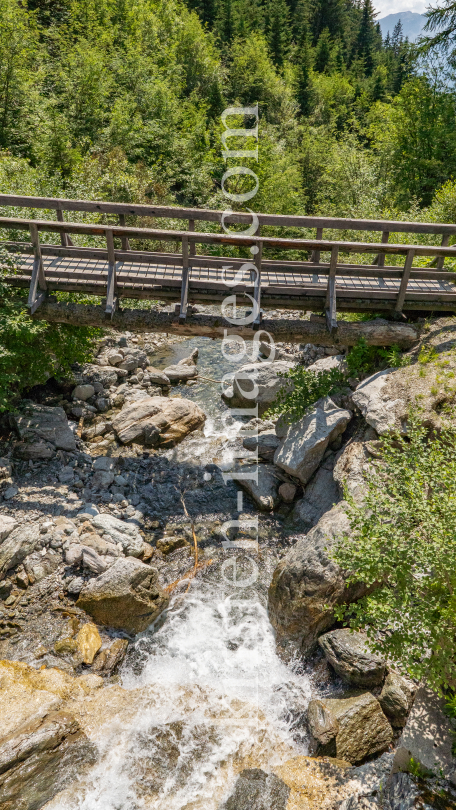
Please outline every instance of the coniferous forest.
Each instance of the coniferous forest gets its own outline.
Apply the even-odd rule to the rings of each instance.
[[[254,203],[257,211],[372,217],[387,216],[454,221],[456,192],[452,179],[456,170],[455,94],[451,64],[434,55],[424,56],[404,38],[400,25],[383,41],[371,0],[187,0],[187,4],[178,0],[29,0],[1,0],[0,29],[0,179],[4,192],[214,207],[225,207],[219,184],[226,166],[222,156],[220,115],[228,105],[260,104],[259,162],[254,166],[261,184]]]

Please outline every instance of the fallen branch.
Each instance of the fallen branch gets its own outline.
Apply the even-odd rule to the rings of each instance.
[[[176,313],[167,311],[127,309],[115,312],[112,319],[107,319],[103,307],[89,304],[63,303],[46,299],[39,307],[32,317],[38,320],[80,326],[108,327],[121,331],[142,332],[151,333],[155,332],[177,334],[183,336],[202,336],[221,339],[228,334],[237,335],[248,340],[259,334],[248,327],[237,327],[221,316],[205,314],[190,314],[184,324],[180,324]],[[280,318],[274,319],[265,317],[261,325],[261,330],[269,333],[276,342],[311,343],[323,346],[353,346],[362,336],[368,345],[382,346],[397,345],[401,348],[409,348],[419,340],[419,328],[414,325],[376,320],[365,322],[352,323],[340,321],[335,335],[330,335],[324,321]]]

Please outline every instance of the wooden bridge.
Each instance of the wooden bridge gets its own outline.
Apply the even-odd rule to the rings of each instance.
[[[325,314],[329,331],[337,328],[337,311],[385,313],[398,319],[410,314],[456,311],[456,274],[444,269],[445,258],[456,259],[456,247],[449,247],[450,238],[456,234],[456,225],[258,214],[259,228],[254,236],[196,230],[197,222],[222,227],[222,211],[7,195],[0,195],[0,206],[31,209],[33,217],[0,216],[4,247],[15,256],[17,271],[6,276],[9,285],[29,288],[28,306],[32,315],[51,292],[60,291],[94,295],[103,299],[106,318],[112,317],[122,298],[176,301],[179,322],[184,325],[191,303],[220,303],[230,294],[250,296],[244,300],[254,311],[254,328],[259,328],[264,308],[303,310]],[[377,242],[324,239],[324,231],[379,233]],[[186,229],[138,227],[138,218],[141,224],[156,220],[184,220]],[[250,214],[236,213],[224,217],[224,226],[243,225],[245,229],[253,222]],[[99,214],[97,223],[70,220],[76,214]],[[293,232],[293,236],[261,236],[265,228]],[[241,280],[234,277],[246,260],[254,264]],[[417,235],[434,236],[440,245],[419,244]],[[390,234],[407,234],[407,244],[389,242]],[[38,210],[56,212],[53,220],[35,218]],[[303,230],[315,229],[315,238],[300,238]],[[388,264],[388,258],[402,256],[402,265]],[[427,266],[414,267],[415,260],[429,258]],[[224,250],[238,255],[219,255]]]

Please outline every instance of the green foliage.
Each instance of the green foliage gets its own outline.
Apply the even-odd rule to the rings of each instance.
[[[49,324],[43,321],[31,320],[26,309],[26,293],[12,288],[3,280],[6,274],[14,272],[14,265],[9,256],[0,251],[0,412],[11,408],[20,390],[45,382],[50,376],[61,377],[69,373],[72,363],[88,361],[92,357],[95,338],[100,334],[100,330],[91,328]]]
[[[302,418],[318,399],[337,393],[344,387],[345,375],[337,369],[324,370],[317,372],[306,371],[304,367],[299,366],[282,375],[287,379],[291,380],[294,385],[293,390],[287,392],[286,388],[282,389],[273,405],[268,410],[267,415],[278,415],[283,414],[288,422],[292,423]]]
[[[399,348],[394,345],[388,348],[373,346],[369,346],[364,338],[360,338],[358,342],[351,348],[346,357],[346,365],[348,370],[349,376],[356,377],[363,375],[371,374],[378,370],[388,367],[400,367],[410,364],[410,358],[402,355]]]
[[[454,639],[456,631],[456,579],[454,567],[456,547],[456,431],[451,424],[430,440],[427,429],[420,423],[419,414],[415,413],[409,419],[407,438],[398,434],[382,437],[381,459],[366,476],[367,493],[363,503],[357,504],[349,498],[348,513],[351,526],[350,534],[342,538],[332,556],[343,569],[350,571],[350,582],[361,581],[375,590],[355,604],[338,607],[335,612],[338,620],[348,622],[353,629],[366,629],[371,648],[382,655],[393,665],[401,665],[415,678],[425,680],[433,689],[440,690],[455,682],[456,670]]]

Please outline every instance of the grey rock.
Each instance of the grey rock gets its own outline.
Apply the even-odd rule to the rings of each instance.
[[[106,572],[88,582],[80,593],[77,605],[93,617],[96,623],[105,625],[131,633],[136,633],[146,629],[168,605],[168,597],[158,586],[158,572],[154,569],[138,560],[131,557],[118,559]]]
[[[342,453],[338,458],[334,468],[334,480],[338,484],[341,496],[346,488],[349,494],[358,504],[362,502],[366,494],[367,488],[366,476],[371,468],[371,464],[365,443],[355,441],[347,444]]]
[[[87,378],[94,386],[96,389],[96,383],[100,383],[103,387],[107,389],[112,385],[116,385],[118,378],[118,369],[108,365],[104,366],[92,365],[85,365],[83,368],[83,372],[84,378]]]
[[[66,712],[50,712],[46,717],[31,720],[21,725],[12,733],[0,740],[0,805],[5,808],[15,808],[19,810],[37,810],[73,781],[81,778],[84,766],[93,765],[97,759],[96,748],[87,738],[72,715]]]
[[[296,496],[297,488],[294,484],[288,482],[284,482],[279,486],[278,493],[280,497],[284,502],[288,504],[293,502]]]
[[[147,373],[149,378],[149,382],[156,385],[170,385],[170,380],[164,371],[157,369],[153,367],[149,366],[147,369]]]
[[[315,740],[322,745],[326,745],[332,741],[336,736],[339,729],[339,722],[326,707],[322,701],[317,699],[313,699],[309,703],[307,715],[307,720],[310,733]]]
[[[98,397],[95,403],[96,407],[99,412],[103,413],[109,410],[111,406],[111,403],[109,398],[105,397]]]
[[[168,379],[172,382],[186,381],[187,380],[192,379],[198,376],[198,370],[195,365],[177,364],[165,368],[164,372]]]
[[[329,397],[318,401],[313,411],[288,428],[287,434],[274,456],[274,463],[289,474],[299,479],[305,485],[318,467],[329,444],[342,434],[351,418],[350,411],[338,408]]]
[[[10,500],[15,497],[18,493],[19,489],[15,486],[10,486],[3,492],[3,496],[5,500]]]
[[[445,700],[425,686],[421,686],[416,692],[415,699],[397,748],[393,765],[393,770],[407,770],[411,757],[425,769],[430,772],[441,774],[448,779],[454,776],[456,761],[452,754],[452,744],[453,738],[451,722],[445,713]]]
[[[83,577],[76,577],[71,579],[68,583],[66,587],[67,592],[71,595],[79,595],[85,583]]]
[[[97,529],[105,533],[104,538],[109,537],[113,543],[121,543],[124,553],[136,558],[142,553],[144,541],[136,525],[125,522],[111,515],[103,514],[94,516],[91,520],[92,525]]]
[[[49,407],[41,405],[29,405],[23,414],[14,416],[15,427],[22,441],[33,443],[39,441],[50,442],[58,449],[72,451],[76,449],[75,438],[73,433],[69,426],[67,418],[63,409],[59,407]]]
[[[415,691],[414,685],[398,674],[394,672],[390,672],[386,679],[381,693],[378,699],[383,711],[394,727],[402,727],[405,723],[412,704]]]
[[[237,471],[250,477],[238,480],[239,485],[247,492],[259,508],[263,511],[272,511],[281,501],[278,490],[283,478],[278,476],[274,465],[266,464],[248,464],[238,468]]]
[[[3,542],[8,536],[17,526],[17,521],[13,518],[5,514],[0,514],[0,542]]]
[[[273,774],[269,774],[259,769],[246,769],[239,774],[232,793],[226,802],[221,805],[220,810],[286,810],[290,789],[280,778]]]
[[[107,353],[106,357],[110,365],[116,366],[123,362],[124,356],[122,352],[118,350],[112,350]]]
[[[119,368],[130,372],[134,371],[138,368],[139,364],[134,356],[126,356],[119,365]]]
[[[113,483],[114,479],[114,473],[107,471],[103,470],[99,470],[94,473],[91,481],[91,485],[94,489],[105,490]]]
[[[83,551],[82,556],[83,567],[98,575],[107,570],[108,566],[107,560],[99,555],[94,549],[83,545],[82,547]]]
[[[89,384],[80,384],[73,389],[72,394],[73,399],[85,401],[91,398],[95,394],[95,389],[93,385]]]
[[[344,355],[340,355],[327,356],[318,360],[306,368],[306,371],[315,372],[327,371],[332,369],[336,369],[343,372],[346,372],[346,363]]]
[[[341,500],[338,485],[334,479],[333,468],[334,459],[332,455],[328,460],[323,462],[305,488],[303,497],[297,502],[293,510],[292,519],[301,532],[306,532],[315,526],[324,514],[330,510]]]
[[[281,442],[279,438],[276,436],[275,431],[271,430],[258,434],[260,435],[247,437],[243,439],[243,447],[248,450],[255,452],[256,450],[258,452],[258,456],[272,463],[274,459],[274,455]]]
[[[343,699],[323,699],[322,703],[340,725],[335,738],[337,758],[356,764],[360,762],[367,757],[386,750],[393,740],[393,731],[377,700],[370,692]]]
[[[72,566],[78,565],[82,562],[83,550],[83,546],[78,543],[72,543],[65,552],[65,561],[67,565]]]
[[[58,474],[58,478],[60,483],[68,485],[73,483],[74,477],[74,472],[73,468],[68,466],[64,466],[59,470]]]
[[[0,457],[0,481],[9,478],[12,474],[12,465],[8,458]]]
[[[14,455],[19,458],[26,460],[34,460],[49,459],[53,457],[55,453],[55,446],[50,443],[42,441],[38,441],[36,442],[19,442],[14,445]]]
[[[390,375],[394,373],[394,369],[387,369],[373,375],[361,383],[356,389],[352,396],[352,401],[360,410],[369,425],[373,427],[379,435],[384,435],[390,432],[394,427],[399,427],[400,415],[404,409],[405,404],[402,399],[393,400],[387,395],[385,387]]]
[[[270,361],[247,364],[239,369],[234,376],[231,394],[227,391],[223,398],[233,407],[252,407],[257,403],[259,417],[263,414],[276,399],[280,390],[293,391],[294,383],[290,380],[282,376],[297,364],[286,361]]]
[[[152,397],[147,396],[138,402],[126,404],[121,411],[113,420],[113,427],[123,445],[133,442],[150,443],[158,443],[162,446],[172,446],[178,443],[189,433],[203,426],[206,416],[194,401],[182,398]]]
[[[0,544],[0,578],[3,578],[8,570],[15,567],[24,561],[26,557],[34,551],[40,541],[40,536],[38,524],[34,523],[17,526]]]
[[[117,459],[111,458],[107,456],[99,456],[94,460],[93,465],[93,471],[111,471],[115,468]]]
[[[319,644],[327,660],[338,674],[351,685],[362,687],[372,687],[382,685],[386,672],[386,663],[381,657],[370,652],[367,645],[367,634],[360,632],[352,632],[346,628],[342,628],[327,633],[319,638]]]
[[[345,531],[350,532],[350,525],[342,502],[334,507],[320,519],[319,523],[305,536],[300,538],[296,544],[277,566],[269,590],[269,599],[268,603],[270,619],[280,639],[292,641],[300,646],[305,653],[315,645],[318,636],[335,622],[332,612],[327,606],[355,601],[366,593],[366,586],[361,583],[354,583],[347,587],[347,574],[341,570],[335,562],[328,557],[328,553]]]

